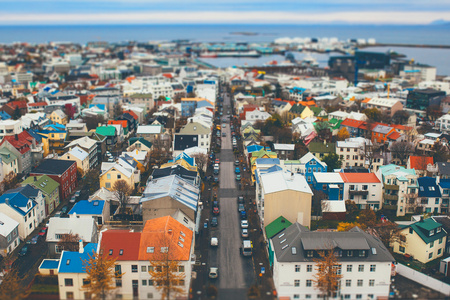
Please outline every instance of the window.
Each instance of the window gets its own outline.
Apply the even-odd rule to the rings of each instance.
[[[113,249],[110,249],[109,251],[109,255],[112,255],[113,253]]]
[[[300,285],[300,280],[294,280],[294,285],[295,287],[299,287]]]
[[[307,253],[307,257],[313,257],[313,251],[312,250],[308,250]]]
[[[442,244],[443,240],[443,238],[440,238],[439,240],[439,244]]]
[[[348,287],[351,287],[351,280],[346,280],[345,284],[347,288]]]
[[[312,265],[307,265],[307,272],[312,272]]]
[[[358,287],[362,287],[363,285],[363,280],[362,279],[358,279],[357,281],[357,285]]]
[[[405,251],[405,247],[401,246],[399,246],[399,252],[400,252],[404,253]]]
[[[347,272],[352,272],[352,265],[347,265]]]
[[[293,297],[293,299],[300,299],[300,298],[299,294],[294,294]]]
[[[107,179],[111,179],[111,174],[109,172],[107,175]]]
[[[145,266],[141,266],[141,272],[147,272],[147,267]]]
[[[312,285],[312,280],[306,280],[306,285],[307,287],[311,287]]]
[[[370,265],[370,272],[375,272],[376,270],[376,265]]]
[[[147,253],[154,253],[154,247],[147,247]]]
[[[178,285],[180,286],[184,286],[185,284],[185,280],[182,279],[178,281]]]
[[[440,250],[439,248],[437,253],[439,256],[442,252],[442,247]]]
[[[355,190],[355,185],[350,185],[350,190]]]
[[[430,253],[429,255],[429,259],[431,259],[433,257],[433,253]]]
[[[63,251],[63,247],[59,245],[56,245],[55,248],[55,253],[61,253]]]
[[[364,257],[366,253],[366,251],[364,250],[360,250],[359,253],[359,257]]]
[[[142,280],[142,286],[147,286],[147,280]]]
[[[356,294],[356,299],[362,299],[362,294]]]
[[[74,299],[74,293],[72,292],[66,292],[66,298],[69,299]]]
[[[300,265],[295,265],[295,272],[300,272]]]
[[[369,282],[369,286],[373,287],[375,284],[375,280],[374,279],[370,279]]]
[[[149,286],[153,286],[154,285],[154,281],[150,279],[149,281],[148,279],[148,284]]]
[[[305,297],[307,299],[311,299],[311,294],[306,294]]]
[[[139,272],[138,271],[138,266],[136,265],[132,265],[131,268],[133,273]]]
[[[111,188],[111,183],[107,182],[105,184],[105,188],[108,188],[106,189]]]
[[[73,279],[71,278],[66,278],[64,282],[65,282],[65,286],[73,286]]]
[[[121,179],[121,174],[117,174],[117,179]]]
[[[436,229],[436,233],[440,233],[441,231],[441,227],[439,227]]]
[[[178,272],[185,272],[185,267],[183,266],[179,266],[178,268]]]
[[[116,265],[115,268],[115,272],[116,276],[120,276],[122,274],[121,269],[121,265]]]
[[[351,295],[349,294],[345,294],[344,297],[344,299],[351,299]]]
[[[434,247],[434,241],[433,241],[431,242],[430,243],[430,248]]]
[[[364,272],[364,265],[359,265],[358,268],[358,272]]]

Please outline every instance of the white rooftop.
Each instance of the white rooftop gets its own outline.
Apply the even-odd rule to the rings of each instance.
[[[72,155],[82,161],[88,157],[90,155],[87,152],[80,148],[80,147],[77,146],[71,149],[68,153]]]
[[[0,212],[0,235],[4,237],[7,237],[17,226],[18,228],[19,223],[13,219],[4,214]]]
[[[296,144],[273,144],[275,150],[281,150],[290,151],[294,151],[295,145]]]
[[[311,188],[309,186],[304,176],[300,174],[282,171],[279,171],[270,173],[261,174],[261,182],[264,190],[266,194],[278,192],[288,190],[292,190],[300,192],[308,193],[312,194]]]
[[[162,130],[162,126],[156,125],[139,125],[137,129],[137,134],[160,134]]]
[[[65,234],[78,234],[83,241],[88,242],[97,242],[93,240],[93,233],[97,231],[97,226],[94,219],[88,218],[79,218],[73,217],[69,218],[65,218],[51,217],[49,221],[48,231],[46,241],[49,242],[58,242],[60,239],[56,237],[56,235]]]
[[[315,178],[318,183],[336,183],[334,184],[340,183],[344,183],[343,179],[342,178],[339,173],[333,172],[328,172],[326,173],[313,173],[314,178]]]

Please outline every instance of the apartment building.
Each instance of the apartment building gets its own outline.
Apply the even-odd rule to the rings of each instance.
[[[369,209],[377,210],[382,208],[382,186],[381,182],[374,173],[340,173],[341,178],[344,182],[343,197],[344,200],[350,200],[355,202],[359,209]]]

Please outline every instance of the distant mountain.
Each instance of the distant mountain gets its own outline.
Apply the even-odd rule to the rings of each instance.
[[[446,26],[450,26],[450,22],[446,20],[441,19],[437,19],[439,20],[436,20],[430,23],[429,25],[437,25],[442,26],[442,25]]]

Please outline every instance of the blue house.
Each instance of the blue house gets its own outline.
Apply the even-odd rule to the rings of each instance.
[[[303,156],[300,160],[301,165],[301,173],[305,176],[308,183],[311,184],[313,180],[313,173],[322,173],[327,172],[327,164],[321,161],[315,156],[310,152],[309,152]]]
[[[450,179],[440,179],[439,184],[439,185],[441,189],[442,198],[441,209],[441,213],[448,213],[449,211],[448,206],[449,208],[450,188]]]
[[[441,213],[441,199],[442,195],[438,184],[437,183],[436,178],[430,177],[421,177],[417,179],[419,187],[418,198],[416,201],[418,202],[417,205],[418,212],[433,213]]]
[[[340,174],[341,173],[330,172],[325,173],[313,173],[313,182],[312,180],[313,191],[322,191],[327,195],[329,200],[342,200],[343,196],[344,182]]]
[[[109,220],[109,206],[105,200],[80,200],[75,204],[69,212],[69,216],[70,215],[76,216],[77,218],[82,217],[94,218],[94,219],[99,225],[103,224],[103,220]]]

